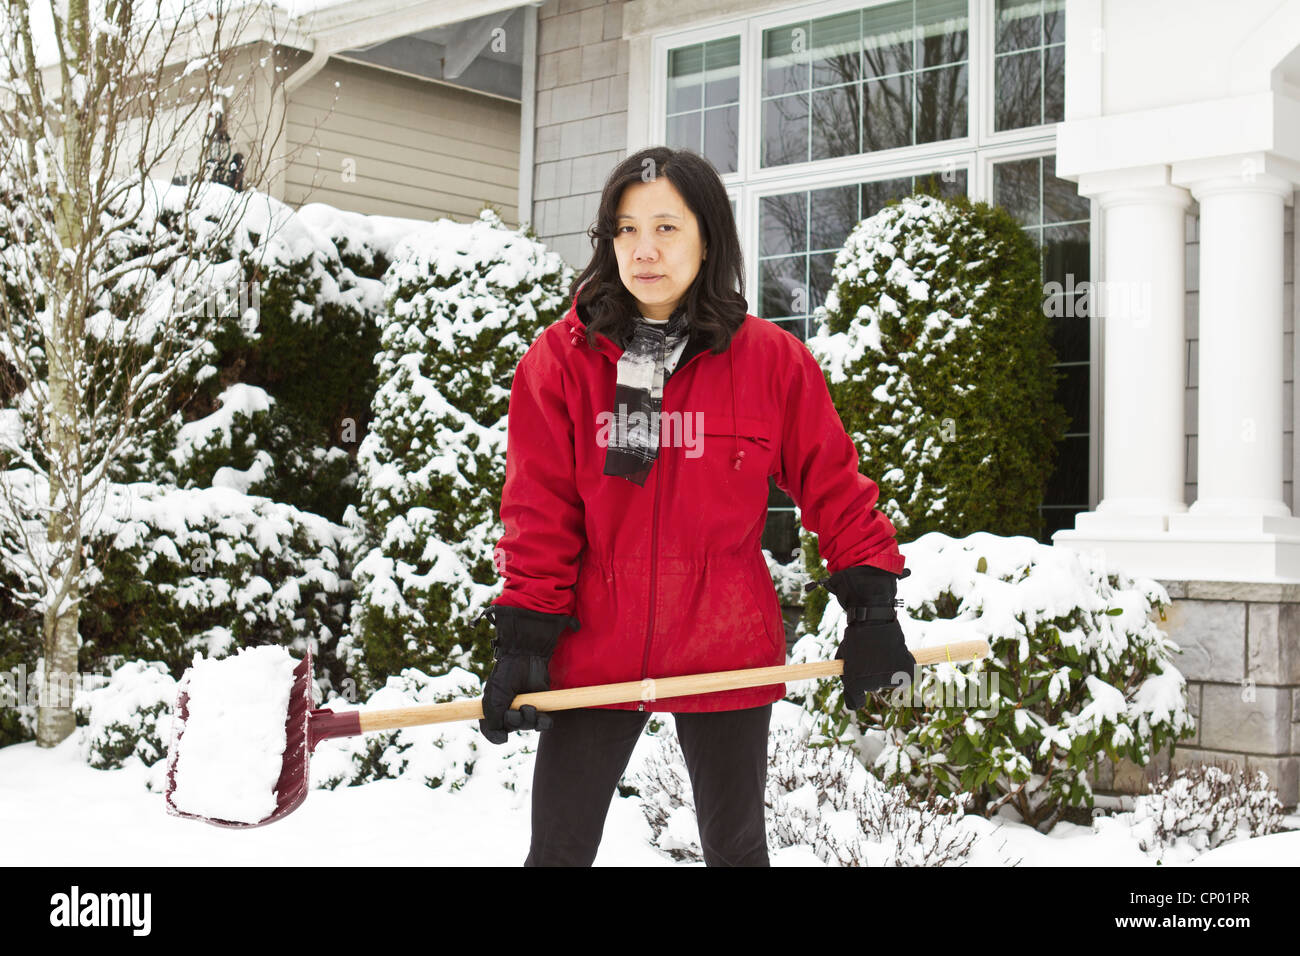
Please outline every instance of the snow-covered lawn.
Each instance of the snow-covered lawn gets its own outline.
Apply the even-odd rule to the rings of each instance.
[[[7,865],[48,866],[298,865],[323,866],[396,865],[520,865],[528,852],[531,756],[512,770],[520,751],[487,747],[460,790],[432,789],[413,779],[382,780],[335,790],[313,788],[303,806],[282,820],[259,828],[232,830],[166,814],[161,794],[148,789],[147,780],[158,772],[134,761],[120,770],[96,770],[84,763],[75,734],[56,749],[40,751],[33,742],[0,748],[0,819],[6,822],[4,861]],[[962,824],[977,834],[967,866],[1155,866],[1156,856],[1142,853],[1128,824],[1129,813],[1098,816],[1095,828],[1061,822],[1047,836],[1009,818],[965,817]],[[647,866],[703,865],[676,863],[650,845],[652,833],[636,797],[613,797],[596,865]],[[1293,865],[1300,856],[1300,830],[1249,840],[1238,840],[1197,857],[1192,851],[1168,851],[1163,865]],[[810,848],[773,849],[774,866],[823,866]],[[633,773],[650,753],[654,738],[642,736],[626,772]],[[779,721],[791,719],[798,707],[781,701]],[[513,792],[501,784],[506,778],[517,781]],[[318,756],[335,742],[326,740],[318,749]],[[1300,826],[1294,814],[1285,825]],[[468,723],[464,733],[477,734]]]

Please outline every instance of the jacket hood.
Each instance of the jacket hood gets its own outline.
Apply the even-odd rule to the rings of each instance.
[[[577,298],[581,291],[581,286],[573,297],[564,321],[569,332],[572,347],[579,349],[592,348],[587,340],[587,327],[580,315],[577,302]],[[597,333],[595,351],[604,356],[612,362],[616,364],[625,350],[603,333]],[[736,390],[732,342],[744,327],[743,323],[741,327],[734,334],[726,349],[727,350],[733,420],[737,413]],[[733,435],[733,451],[732,462],[734,469],[738,470],[742,467],[745,451],[739,447],[739,440]],[[751,317],[747,313],[745,322],[749,321]]]

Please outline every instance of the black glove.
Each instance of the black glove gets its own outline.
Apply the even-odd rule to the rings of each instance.
[[[511,730],[545,730],[553,726],[551,717],[530,705],[509,709],[518,694],[550,690],[548,663],[561,633],[568,627],[579,629],[579,620],[568,615],[547,613],[506,605],[492,605],[485,614],[496,626],[497,636],[493,641],[494,663],[484,688],[483,705],[484,718],[479,721],[480,730],[491,743],[504,744]]]
[[[844,702],[849,709],[855,710],[864,706],[867,692],[894,686],[894,675],[903,671],[913,680],[917,662],[906,646],[903,631],[896,618],[896,588],[898,580],[909,575],[909,568],[900,576],[872,566],[855,566],[842,569],[825,580],[807,586],[807,591],[820,585],[835,595],[849,620],[835,658],[844,661],[842,678]]]

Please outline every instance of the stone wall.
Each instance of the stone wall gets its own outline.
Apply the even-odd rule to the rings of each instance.
[[[1161,627],[1182,651],[1175,657],[1188,685],[1189,708],[1197,721],[1196,735],[1161,753],[1145,769],[1124,761],[1114,767],[1104,760],[1093,782],[1098,792],[1141,793],[1165,771],[1199,763],[1265,771],[1286,807],[1295,808],[1300,780],[1300,584],[1162,580],[1173,603]]]

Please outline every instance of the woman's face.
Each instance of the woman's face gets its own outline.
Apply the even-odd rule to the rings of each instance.
[[[631,184],[624,189],[616,213],[614,247],[622,282],[637,301],[644,316],[655,320],[668,318],[694,280],[706,253],[696,217],[667,178],[659,176],[651,181]]]

